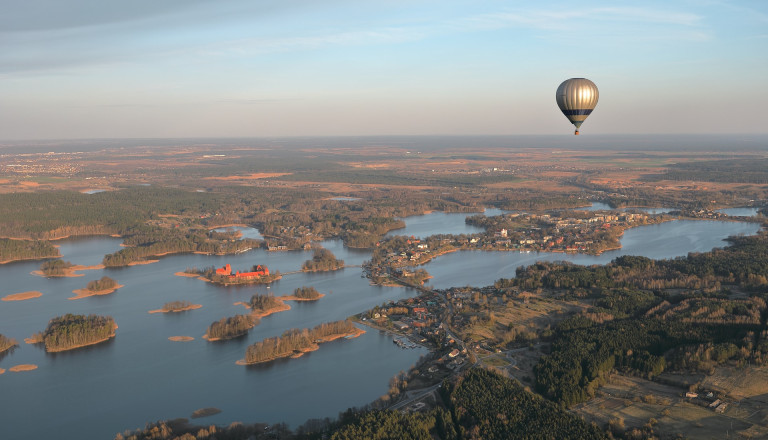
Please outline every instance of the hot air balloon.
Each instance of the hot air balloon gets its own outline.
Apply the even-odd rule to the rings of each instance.
[[[589,116],[594,109],[598,101],[599,93],[595,84],[591,81],[585,78],[572,78],[561,83],[556,92],[556,101],[560,109],[570,122],[576,126],[575,135],[579,135],[579,129],[584,120]]]

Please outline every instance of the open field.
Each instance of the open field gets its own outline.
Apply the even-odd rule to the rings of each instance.
[[[615,419],[622,419],[627,428],[640,427],[655,419],[654,432],[662,439],[682,435],[692,439],[710,439],[741,438],[765,438],[768,434],[768,395],[763,395],[737,401],[730,401],[727,408],[721,415],[710,408],[691,403],[691,399],[684,398],[684,389],[642,379],[613,374],[606,385],[599,389],[597,397],[587,403],[576,406],[573,410],[588,419],[596,422],[601,426]]]

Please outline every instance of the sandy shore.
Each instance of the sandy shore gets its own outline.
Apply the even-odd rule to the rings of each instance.
[[[174,275],[176,276],[192,278],[196,278],[203,279],[200,275],[195,273],[179,272],[175,272]]]
[[[120,288],[124,287],[124,285],[118,285],[115,287],[110,289],[106,289],[98,291],[93,291],[86,289],[78,289],[73,291],[76,295],[76,296],[68,298],[70,300],[75,300],[84,298],[92,296],[105,295],[110,294]]]
[[[7,295],[0,300],[5,301],[20,301],[27,300],[35,298],[42,296],[42,293],[38,291],[29,291],[25,292]]]
[[[22,365],[17,365],[13,367],[9,368],[9,371],[14,372],[31,371],[34,370],[38,368],[38,366],[33,364],[20,364]]]
[[[171,310],[161,309],[152,310],[148,311],[149,314],[162,313],[175,313],[202,308],[202,305],[198,304],[193,304],[189,306],[184,308]]]
[[[180,342],[193,341],[194,339],[194,337],[186,336],[172,336],[168,338],[171,341]]]
[[[0,369],[0,375],[4,374],[6,370],[1,368]]]
[[[319,344],[336,340],[342,338],[356,338],[365,333],[365,331],[355,327],[355,332],[349,333],[330,335],[323,338],[319,339],[318,343],[313,343],[309,346],[300,350],[285,354],[285,355],[272,358],[260,362],[248,363],[243,359],[236,361],[236,365],[253,365],[270,362],[284,357],[297,358],[302,356],[305,354],[319,349]]]

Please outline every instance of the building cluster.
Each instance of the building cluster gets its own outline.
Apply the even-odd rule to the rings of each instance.
[[[234,273],[232,273],[232,269],[230,264],[226,264],[224,267],[215,269],[216,275],[225,276],[232,278],[245,279],[258,278],[270,275],[269,274],[269,270],[266,266],[260,265],[255,266],[252,271],[247,272],[243,272],[237,271]]]
[[[715,395],[714,391],[703,390],[700,392],[686,392],[685,396],[689,402],[711,409],[717,413],[722,413],[728,408],[728,403],[723,401]]]

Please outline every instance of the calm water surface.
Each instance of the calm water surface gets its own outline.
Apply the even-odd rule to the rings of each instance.
[[[112,315],[119,326],[116,338],[107,343],[69,352],[48,355],[40,347],[25,344],[0,362],[0,369],[20,364],[37,364],[37,371],[0,374],[1,404],[0,439],[59,438],[105,439],[126,429],[137,429],[149,421],[189,416],[196,408],[218,407],[222,413],[198,421],[202,423],[228,424],[233,421],[299,424],[310,418],[334,417],[346,408],[365,404],[386,393],[389,378],[414,364],[425,349],[402,350],[390,342],[392,338],[371,329],[357,339],[333,341],[300,358],[275,362],[264,366],[244,367],[235,365],[249,344],[296,327],[312,327],[322,322],[341,319],[379,304],[415,295],[412,289],[370,286],[358,268],[347,268],[338,272],[288,275],[271,286],[221,287],[193,279],[172,275],[189,267],[222,266],[227,263],[240,270],[259,263],[282,272],[298,270],[312,251],[270,252],[255,250],[234,256],[176,255],[161,258],[158,263],[115,269],[84,271],[83,277],[50,279],[30,275],[41,262],[20,262],[0,266],[0,296],[39,289],[44,296],[24,302],[0,302],[0,333],[20,341],[45,328],[50,318],[67,313]],[[623,249],[594,256],[555,253],[481,252],[458,252],[441,256],[426,266],[435,287],[490,284],[500,277],[512,277],[516,268],[540,260],[567,260],[582,264],[601,264],[626,253],[657,258],[670,258],[726,245],[721,239],[734,234],[754,234],[760,226],[750,223],[697,221],[677,221],[627,230],[622,240]],[[247,300],[255,293],[289,294],[297,287],[311,285],[328,295],[315,303],[291,303],[291,310],[266,317],[245,338],[212,344],[200,338],[211,322],[246,311],[232,303]],[[120,238],[93,237],[58,242],[64,259],[82,265],[99,264],[103,255],[119,249]],[[465,214],[435,213],[406,219],[407,227],[397,233],[422,236],[438,233],[466,233]],[[69,301],[72,291],[106,274],[126,286],[111,295]],[[369,251],[347,249],[337,240],[322,244],[352,266],[370,258]],[[146,313],[176,299],[204,305],[201,309],[178,314],[151,314]],[[169,336],[193,336],[192,342],[170,342]],[[244,229],[244,235],[257,238],[259,231]],[[489,209],[486,216],[501,213]]]
[[[754,207],[741,207],[737,208],[727,208],[718,210],[718,212],[721,212],[730,216],[753,217],[758,216],[758,208]]]

